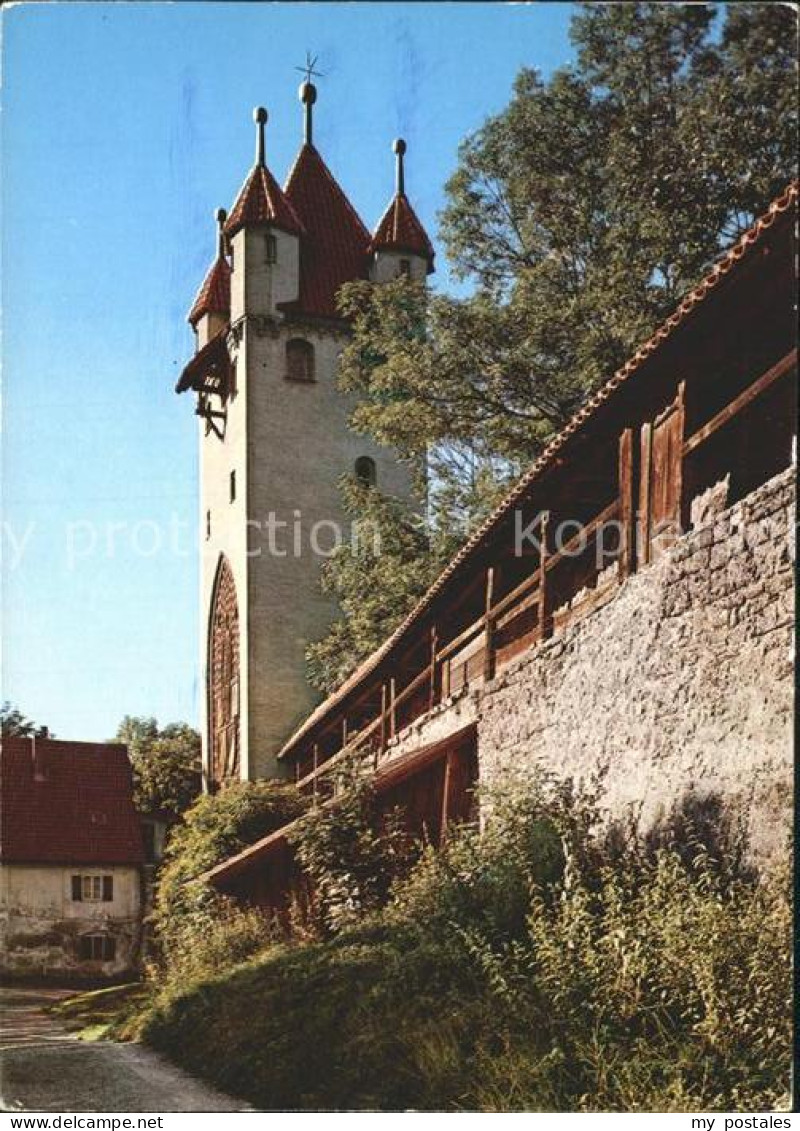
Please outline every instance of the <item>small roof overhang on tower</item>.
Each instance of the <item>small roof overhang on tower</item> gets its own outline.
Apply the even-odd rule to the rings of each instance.
[[[240,191],[224,227],[225,235],[231,239],[243,226],[269,224],[290,234],[301,235],[304,231],[303,225],[295,210],[266,165],[264,154],[264,127],[267,120],[267,112],[262,106],[253,111],[257,129],[256,162]]]
[[[413,209],[405,193],[404,184],[404,156],[407,148],[404,139],[397,139],[392,145],[397,158],[396,171],[396,193],[378,224],[370,244],[370,252],[389,250],[417,255],[426,259],[428,274],[434,272],[434,248],[422,224]]]
[[[228,327],[225,327],[192,357],[183,370],[175,388],[176,393],[192,390],[201,394],[224,396],[227,390],[230,376],[230,359],[226,343]]]

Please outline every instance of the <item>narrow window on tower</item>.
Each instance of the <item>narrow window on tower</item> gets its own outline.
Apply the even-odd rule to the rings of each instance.
[[[265,235],[265,262],[268,264],[275,264],[277,261],[277,237],[273,234],[269,233]]]
[[[230,471],[229,488],[229,494],[230,502],[233,503],[236,497],[236,474],[235,470]]]
[[[399,276],[404,277],[411,277],[411,260],[404,258],[399,260]]]
[[[286,376],[288,380],[299,382],[313,382],[315,378],[315,369],[314,346],[309,342],[300,338],[288,340],[286,348]]]
[[[210,509],[206,511],[206,528],[205,532],[206,540],[209,540],[211,536],[211,513]]]
[[[363,486],[374,487],[377,482],[377,471],[375,461],[369,457],[363,456],[357,459],[355,463],[355,473],[356,477]]]

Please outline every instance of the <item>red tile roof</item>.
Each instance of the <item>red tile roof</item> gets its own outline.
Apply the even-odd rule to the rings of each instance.
[[[131,769],[125,745],[58,741],[49,739],[4,738],[0,747],[0,859],[5,863],[86,865],[143,864],[144,856],[139,819],[133,804]]]
[[[644,362],[680,327],[762,239],[781,215],[796,213],[800,181],[794,180],[786,189],[720,259],[694,289],[687,294],[674,312],[635,353],[586,403],[554,438],[499,504],[466,541],[408,615],[394,631],[330,696],[317,706],[289,738],[278,753],[279,760],[296,752],[302,740],[381,664],[424,613],[465,561],[471,557],[499,525],[504,516],[517,505],[544,471],[555,460],[572,436],[579,433],[600,407],[614,396],[618,388],[639,371]]]
[[[301,243],[299,300],[284,307],[287,311],[332,317],[338,316],[335,300],[336,293],[344,282],[366,277],[370,235],[354,208],[313,145],[306,143],[302,147],[286,182],[285,194],[303,223],[306,234]]]
[[[201,317],[209,313],[215,313],[225,315],[230,314],[231,270],[227,260],[223,257],[218,257],[208,272],[198,292],[187,319],[192,326],[196,326]]]
[[[267,167],[262,165],[256,165],[248,176],[225,223],[224,229],[226,236],[231,237],[246,224],[269,223],[287,232],[299,235],[303,230],[303,226],[294,208]]]
[[[428,261],[428,273],[433,271],[434,250],[425,230],[415,213],[404,193],[398,193],[394,197],[377,226],[371,242],[371,250],[392,250],[409,252],[425,257]]]

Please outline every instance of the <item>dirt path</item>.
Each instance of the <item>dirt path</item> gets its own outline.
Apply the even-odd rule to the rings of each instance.
[[[63,1027],[58,1018],[46,1012],[46,1007],[72,992],[55,989],[5,987],[0,990],[0,1107],[1,1111],[72,1112],[227,1112],[251,1110],[244,1102],[216,1091],[143,1046],[102,1041],[90,1043],[80,1041]]]

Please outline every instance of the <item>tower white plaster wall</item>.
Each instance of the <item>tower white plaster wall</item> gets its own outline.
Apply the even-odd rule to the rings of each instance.
[[[236,394],[228,401],[224,439],[200,426],[202,575],[201,662],[204,689],[208,684],[208,637],[215,578],[221,553],[229,559],[236,587],[240,632],[240,776],[248,780],[281,775],[276,752],[320,698],[306,679],[305,648],[321,637],[336,614],[334,602],[319,591],[320,567],[339,537],[351,537],[339,485],[342,476],[353,472],[357,458],[368,455],[375,462],[378,488],[412,502],[411,473],[392,452],[351,431],[347,423],[356,402],[337,391],[338,358],[347,338],[341,329],[318,322],[287,321],[277,305],[298,298],[298,238],[275,230],[277,261],[268,263],[265,225],[239,231],[234,237],[229,348],[236,370]],[[298,337],[314,348],[314,381],[303,382],[287,379],[286,342]],[[208,768],[207,697],[203,694],[203,765]],[[230,498],[230,472],[236,475],[236,497]]]
[[[409,274],[411,279],[416,282],[426,282],[428,265],[426,259],[419,255],[391,250],[381,250],[376,252],[370,270],[371,281],[378,283],[387,283],[401,276],[401,261],[406,260],[409,264]]]

